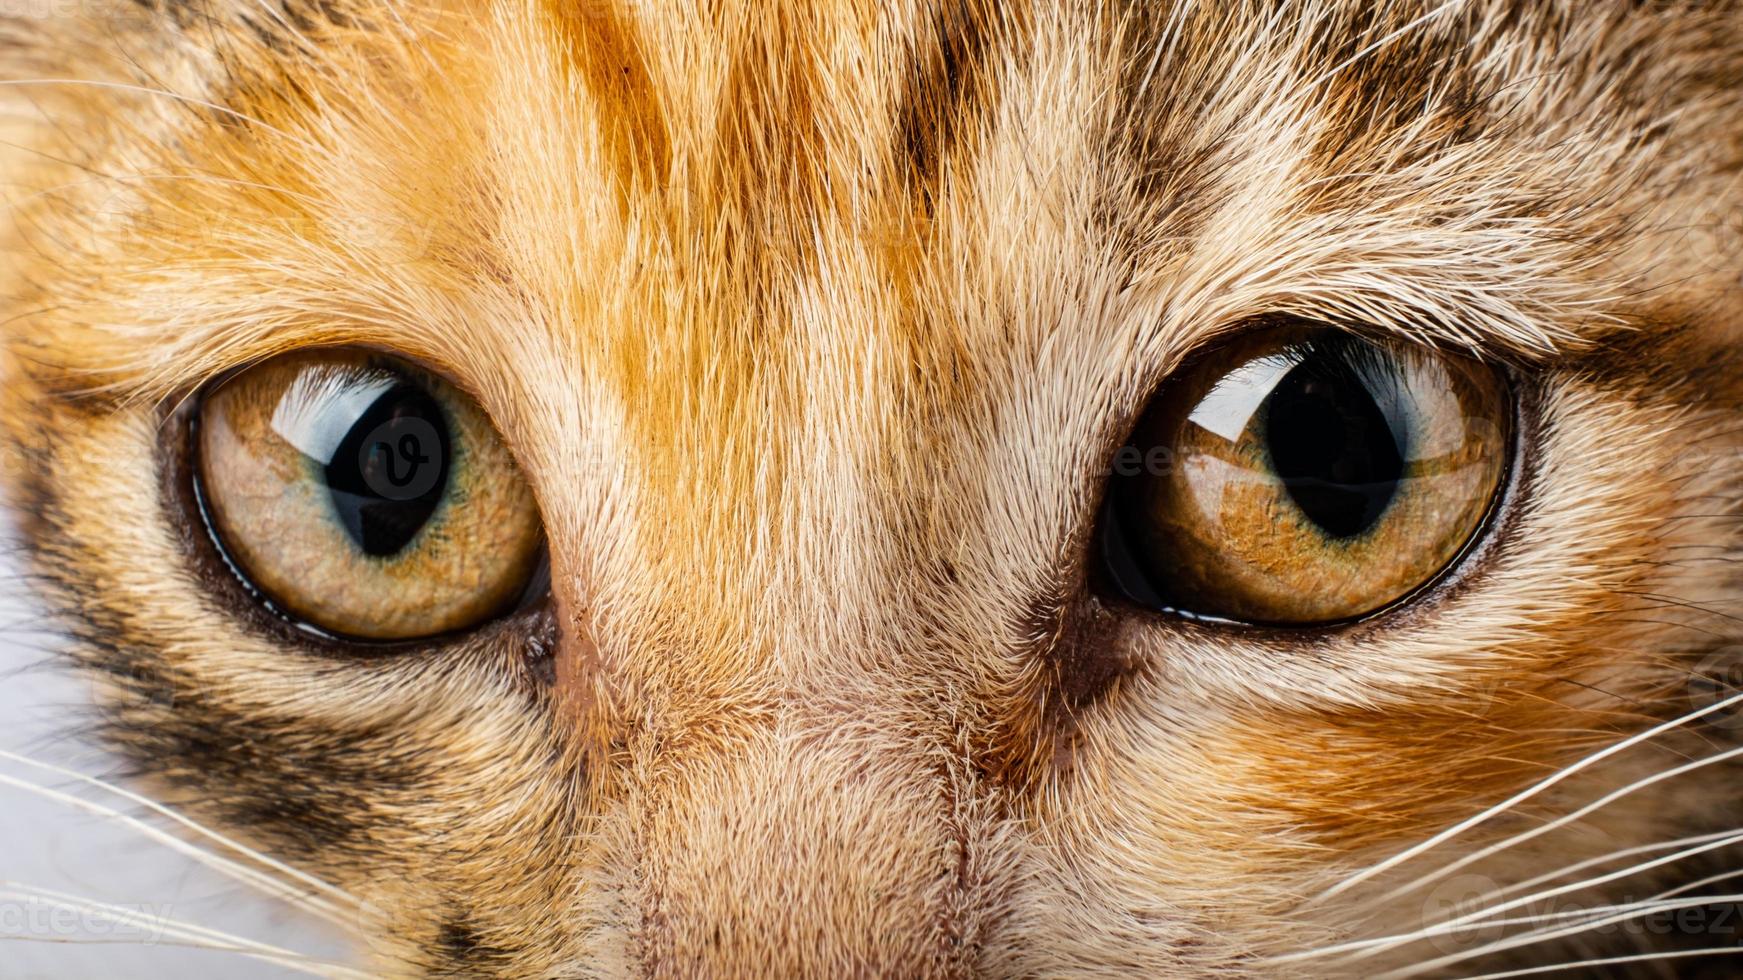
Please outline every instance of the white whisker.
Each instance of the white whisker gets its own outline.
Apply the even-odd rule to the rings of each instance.
[[[1404,886],[1392,890],[1379,898],[1377,902],[1391,901],[1408,894],[1482,860],[1565,826],[1644,788],[1709,766],[1743,756],[1743,745],[1732,749],[1644,777],[1607,794],[1595,801],[1548,822],[1495,843],[1465,856]]]
[[[44,762],[0,748],[0,759],[66,777],[108,792],[157,814],[188,830],[250,859],[286,877],[355,907],[360,904],[356,898],[340,888],[251,848],[217,831],[211,829],[151,799],[98,778],[60,766]],[[122,819],[155,832],[163,833],[135,819],[111,810]],[[98,804],[75,797],[69,797],[85,808],[101,808]],[[23,786],[52,793],[56,792],[19,779]]]
[[[1572,926],[1541,929],[1516,936],[1504,938],[1472,949],[1415,964],[1379,975],[1375,980],[1402,980],[1470,959],[1526,946],[1540,944],[1654,913],[1704,905],[1743,902],[1743,894],[1698,896],[1668,901],[1651,901],[1604,907],[1589,910],[1593,915]]]
[[[1472,924],[1474,928],[1486,929],[1538,924],[1569,919],[1582,919],[1598,914],[1606,914],[1626,908],[1650,913],[1658,910],[1676,908],[1678,903],[1654,899],[1624,905],[1591,907],[1487,920]]]
[[[189,940],[143,939],[126,938],[120,939],[111,939],[87,937],[50,936],[0,932],[0,941],[38,943],[77,946],[134,946],[147,945],[155,947],[165,947],[243,953],[245,948],[232,945]]]
[[[1667,855],[1594,877],[1577,881],[1555,888],[1531,893],[1491,907],[1487,902],[1523,887],[1526,883],[1495,891],[1479,900],[1485,904],[1476,910],[1411,932],[1349,942],[1280,957],[1277,961],[1304,960],[1345,953],[1348,960],[1360,960],[1401,946],[1468,928],[1529,923],[1545,917],[1525,917],[1513,919],[1497,919],[1493,918],[1516,909],[1640,874],[1655,868],[1727,846],[1743,842],[1743,832],[1730,831],[1725,834]],[[1680,890],[1686,890],[1713,882],[1709,879]],[[1653,900],[1669,898],[1677,892],[1656,896]],[[1600,862],[1612,859],[1614,854],[1595,859]],[[1591,909],[1580,913],[1561,914],[1590,914]],[[1568,872],[1564,868],[1556,877]]]
[[[1517,977],[1571,970],[1575,968],[1648,962],[1664,960],[1743,953],[1743,946],[1650,953],[1575,961],[1543,966],[1538,966],[1471,976],[1461,980],[1504,980]]]
[[[1667,898],[1680,895],[1692,890],[1722,881],[1743,877],[1743,869],[1734,870],[1709,876],[1665,891],[1654,896],[1655,899]]]
[[[1348,877],[1304,904],[1310,906],[1331,899],[1448,841],[1554,786],[1593,765],[1643,742],[1705,716],[1743,703],[1743,692],[1635,734],[1587,756],[1563,768],[1501,802],[1389,858]]]
[[[1491,894],[1498,898],[1535,887],[1608,862],[1662,850],[1691,847],[1712,841],[1737,835],[1739,831],[1733,829],[1692,836],[1664,842],[1656,842],[1615,851],[1559,868],[1551,872],[1504,887]]]
[[[97,803],[0,773],[0,786],[10,786],[117,822],[234,880],[241,882],[294,905],[336,925],[349,926],[349,922],[339,909],[328,902],[308,895],[269,875],[206,851],[133,817]]]

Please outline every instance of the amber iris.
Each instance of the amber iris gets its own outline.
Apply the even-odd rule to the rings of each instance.
[[[1115,592],[1150,607],[1203,617],[1283,625],[1321,624],[1360,618],[1408,597],[1451,565],[1483,526],[1503,480],[1511,424],[1511,401],[1500,373],[1479,361],[1414,345],[1375,342],[1335,329],[1296,324],[1263,330],[1196,360],[1171,379],[1145,410],[1127,445],[1116,455],[1098,539],[1105,580]]]
[[[407,362],[371,352],[336,350],[284,356],[242,371],[202,397],[197,415],[198,493],[220,549],[249,584],[287,615],[330,634],[370,640],[414,639],[464,629],[503,613],[524,597],[541,563],[544,536],[532,494],[497,432],[476,404],[449,384]]]

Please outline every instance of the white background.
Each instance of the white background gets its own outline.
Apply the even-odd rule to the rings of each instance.
[[[0,785],[0,893],[43,888],[158,914],[319,957],[345,959],[346,947],[339,937],[289,907],[266,898],[116,822],[10,785]],[[0,894],[0,978],[75,978],[113,976],[183,980],[192,977],[290,977],[304,975],[229,952],[191,948],[164,940],[153,943],[142,929],[125,930],[98,917],[61,913],[16,894]],[[54,662],[52,633],[45,632],[18,568],[15,544],[0,524],[0,748],[102,777],[116,766],[82,736],[82,723],[91,711],[88,685]],[[67,778],[0,759],[0,780],[22,779],[108,805],[130,815],[149,819],[148,810]]]

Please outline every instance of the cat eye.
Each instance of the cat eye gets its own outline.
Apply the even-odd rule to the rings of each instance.
[[[443,380],[409,363],[370,351],[328,350],[281,356],[230,376],[200,398],[194,432],[195,484],[200,505],[221,552],[239,575],[275,609],[324,633],[377,641],[422,638],[472,627],[515,608],[533,587],[543,563],[543,530],[531,491],[499,435],[477,404]]]
[[[1483,528],[1502,483],[1511,430],[1511,397],[1498,371],[1472,359],[1405,344],[1372,342],[1347,332],[1296,323],[1264,330],[1201,358],[1174,377],[1146,408],[1127,445],[1115,455],[1097,539],[1103,581],[1126,598],[1152,608],[1200,617],[1279,625],[1324,624],[1361,618],[1409,597],[1452,565]]]

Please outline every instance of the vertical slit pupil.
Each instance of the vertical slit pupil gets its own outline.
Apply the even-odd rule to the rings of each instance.
[[[447,489],[450,463],[450,434],[445,415],[435,398],[421,388],[406,382],[390,388],[358,416],[323,471],[338,519],[355,543],[370,557],[385,557],[398,553],[411,542],[437,509]]]
[[[1363,379],[1337,352],[1315,350],[1285,376],[1268,398],[1265,411],[1267,447],[1275,472],[1298,507],[1331,539],[1347,539],[1369,530],[1386,511],[1403,476],[1402,433],[1399,421],[1388,417]]]

